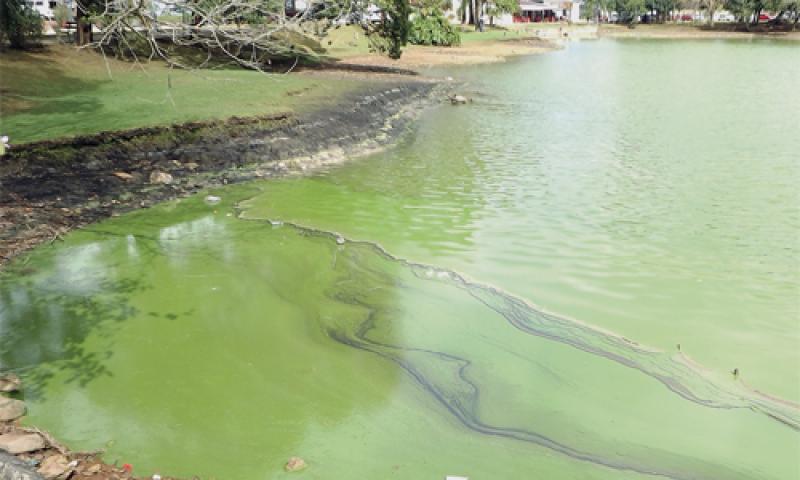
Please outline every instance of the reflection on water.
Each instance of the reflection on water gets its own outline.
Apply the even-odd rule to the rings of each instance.
[[[223,478],[278,478],[288,456],[301,455],[311,467],[298,475],[313,478],[440,478],[450,473],[479,478],[795,478],[800,475],[797,346],[798,221],[795,185],[799,168],[784,135],[793,126],[789,113],[734,99],[751,92],[764,80],[789,103],[798,101],[786,70],[799,73],[782,45],[766,43],[593,42],[551,55],[455,72],[483,93],[473,106],[430,111],[402,146],[392,151],[312,177],[225,188],[224,203],[210,208],[197,197],[125,216],[70,235],[65,243],[42,248],[0,277],[0,366],[17,370],[25,377],[32,420],[78,449],[107,448],[107,459],[132,462],[140,474],[155,472]],[[735,65],[741,78],[720,83],[714,72]],[[727,373],[732,364],[744,373],[737,381]],[[705,79],[716,88],[687,88]],[[728,119],[734,110],[746,125]],[[713,68],[697,58],[715,58]]]
[[[467,79],[478,94],[473,106],[440,109],[424,118],[414,136],[394,151],[312,178],[279,182],[246,205],[248,218],[277,218],[381,243],[394,254],[462,272],[552,310],[664,350],[681,349],[721,375],[738,368],[755,387],[800,402],[800,369],[800,335],[800,280],[800,208],[800,161],[790,139],[800,135],[796,114],[800,101],[792,86],[800,75],[794,44],[765,42],[602,41],[571,44],[568,50],[511,63],[457,70],[448,74]],[[764,98],[755,91],[783,92]]]

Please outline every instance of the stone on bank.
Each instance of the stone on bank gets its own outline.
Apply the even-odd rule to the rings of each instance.
[[[12,454],[26,453],[43,449],[47,446],[43,437],[35,433],[7,433],[9,434],[0,435],[0,449]]]
[[[12,421],[24,415],[26,410],[24,402],[14,399],[4,397],[0,397],[0,421]]]

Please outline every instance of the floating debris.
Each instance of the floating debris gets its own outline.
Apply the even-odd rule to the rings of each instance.
[[[302,458],[298,457],[291,457],[287,462],[284,468],[287,472],[293,472],[302,470],[306,468],[307,466],[306,462]]]
[[[209,195],[205,197],[205,203],[209,205],[216,205],[220,203],[222,199],[220,198],[222,197],[211,195]]]
[[[336,243],[339,245],[343,245],[346,241],[342,236],[337,236],[336,239]]]

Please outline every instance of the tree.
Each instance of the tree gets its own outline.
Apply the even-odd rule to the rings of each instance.
[[[109,14],[117,9],[102,0],[77,0],[76,5],[76,22],[77,26],[76,39],[77,46],[84,46],[90,44],[93,40],[92,23],[92,19],[105,14]]]
[[[780,12],[778,18],[787,10],[791,9],[793,4],[796,10],[796,0],[725,0],[725,8],[733,13],[740,21],[745,22],[750,19],[753,25],[757,25],[761,14],[765,11],[775,11]]]
[[[659,23],[663,23],[668,19],[668,15],[673,11],[681,9],[681,2],[678,0],[645,0],[645,7],[647,11],[651,12],[655,11],[657,20]]]
[[[786,7],[786,12],[790,15],[787,17],[792,19],[792,30],[796,30],[798,25],[800,22],[800,0],[791,0]]]
[[[54,10],[53,9],[55,24],[56,22],[57,41],[61,43],[62,26],[69,20],[70,14],[69,10],[63,1],[59,0]]]
[[[800,0],[773,0],[772,2],[768,2],[768,9],[772,11],[777,12],[774,19],[770,22],[774,25],[779,25],[785,20],[791,20],[794,29],[798,22],[797,14],[800,7]]]
[[[409,17],[411,12],[408,0],[379,0],[378,5],[381,7],[383,18],[376,28],[362,25],[370,36],[374,44],[379,44],[378,50],[387,54],[390,58],[399,59],[402,53],[402,48],[407,44],[411,27]]]
[[[517,14],[520,10],[519,0],[492,0],[492,2],[488,4],[487,12],[490,17],[490,25],[494,26],[494,17],[504,14]]]
[[[19,49],[25,48],[34,40],[40,38],[42,31],[42,19],[38,14],[25,4],[23,0],[0,0],[0,43],[7,40],[12,48]]]
[[[413,44],[426,45],[451,46],[460,44],[460,35],[456,28],[445,18],[440,7],[441,2],[437,0],[426,0],[416,7],[410,29],[409,42]]]
[[[481,7],[481,0],[462,0],[457,12],[462,19],[462,24],[478,25],[478,20],[480,17]]]
[[[639,17],[645,10],[645,0],[614,0],[614,6],[618,13],[621,20],[626,23],[632,25],[636,23]]]
[[[584,5],[584,16],[588,19],[594,19],[596,23],[600,23],[601,12],[608,10],[609,4],[609,0],[585,0]]]
[[[724,5],[726,10],[730,11],[740,22],[745,22],[753,12],[753,4],[752,0],[725,0]]]
[[[708,16],[708,24],[713,27],[714,23],[714,16],[717,11],[723,6],[723,0],[699,0],[699,7],[703,10],[707,12]]]
[[[216,60],[232,60],[244,67],[260,70],[276,60],[297,62],[302,59],[319,60],[323,51],[321,41],[329,29],[352,23],[360,25],[374,48],[397,59],[408,39],[410,6],[407,0],[306,0],[304,10],[294,10],[291,0],[159,0],[158,5],[161,10],[180,13],[180,20],[159,20],[148,0],[79,0],[79,17],[87,23],[102,23],[102,35],[92,45],[131,58],[160,58],[177,67],[205,66]],[[368,14],[371,3],[381,8],[379,20]],[[89,32],[78,43],[91,42],[91,30],[80,30]]]

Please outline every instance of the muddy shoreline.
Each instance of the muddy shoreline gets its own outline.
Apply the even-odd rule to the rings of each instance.
[[[307,171],[379,150],[395,141],[420,111],[432,103],[445,86],[433,79],[376,75],[365,87],[343,97],[332,106],[325,106],[300,115],[283,114],[111,132],[15,146],[0,161],[0,270],[11,260],[39,244],[57,241],[70,230],[113,216],[222,185]]]

